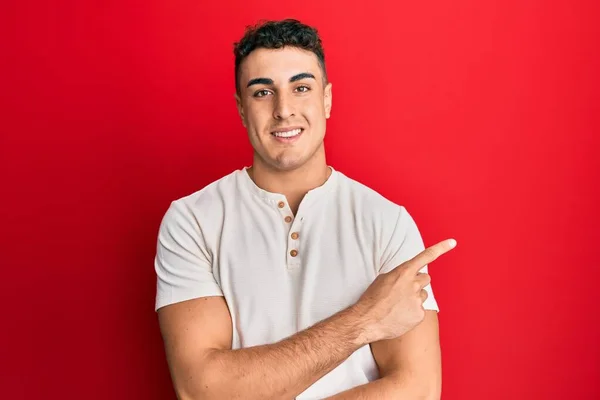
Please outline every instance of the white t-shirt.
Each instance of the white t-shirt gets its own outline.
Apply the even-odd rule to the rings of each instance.
[[[230,311],[233,324],[232,348],[236,349],[276,342],[308,327],[355,303],[380,272],[387,272],[422,251],[424,244],[415,222],[404,207],[395,204],[371,189],[333,169],[325,184],[308,192],[302,200],[296,216],[293,215],[284,195],[265,191],[257,187],[244,168],[235,171],[192,194],[172,202],[160,225],[155,266],[157,281],[156,310],[166,305],[204,296],[224,296]],[[297,399],[320,399],[377,379],[378,369],[368,344],[355,352],[349,358],[302,393]],[[439,310],[430,286],[426,286],[428,297],[424,304],[425,309]]]

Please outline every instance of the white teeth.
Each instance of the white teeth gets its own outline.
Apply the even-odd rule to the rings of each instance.
[[[277,137],[288,138],[293,137],[299,134],[302,130],[300,129],[294,129],[294,130],[283,132],[276,132],[272,134]]]

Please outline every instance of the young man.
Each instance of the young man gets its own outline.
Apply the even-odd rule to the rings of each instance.
[[[426,265],[455,246],[455,240],[443,241],[425,251],[417,226],[405,208],[395,204],[327,165],[323,142],[332,104],[332,85],[328,82],[321,42],[315,29],[293,20],[268,22],[249,30],[235,48],[236,102],[254,151],[253,166],[237,170],[194,193],[173,202],[164,217],[160,227],[155,265],[158,280],[156,306],[174,387],[180,399],[360,399],[369,398],[438,399],[441,391],[441,368],[436,301],[432,293]]]

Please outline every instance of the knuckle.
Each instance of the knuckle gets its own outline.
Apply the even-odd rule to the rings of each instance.
[[[404,265],[404,268],[398,268],[398,274],[399,278],[403,279],[408,276],[409,276],[409,273],[411,264],[409,263],[408,263]]]
[[[416,281],[419,285],[421,289],[422,288],[430,283],[431,279],[430,275],[426,273],[418,273],[417,276]]]
[[[419,323],[420,322],[424,319],[425,315],[425,311],[421,302],[419,302],[419,303],[415,308],[414,316],[415,322]]]
[[[427,286],[431,281],[431,276],[427,273],[423,273],[422,277],[423,275],[424,286]]]

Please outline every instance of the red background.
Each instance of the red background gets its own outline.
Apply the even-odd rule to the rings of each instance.
[[[174,399],[153,306],[155,285],[153,262],[158,224],[169,202],[251,162],[251,150],[234,106],[232,43],[242,35],[244,26],[263,18],[295,17],[318,27],[323,37],[334,97],[326,144],[331,165],[406,207],[416,220],[428,245],[448,237],[458,238],[459,247],[432,266],[433,284],[439,301],[444,365],[443,399],[600,399],[599,255],[598,242],[600,167],[598,157],[600,67],[597,1],[436,1],[403,3],[370,1],[362,4],[315,1],[296,3],[239,0],[218,2],[68,1],[2,3],[0,175],[1,181],[1,298],[2,306],[0,398]]]

